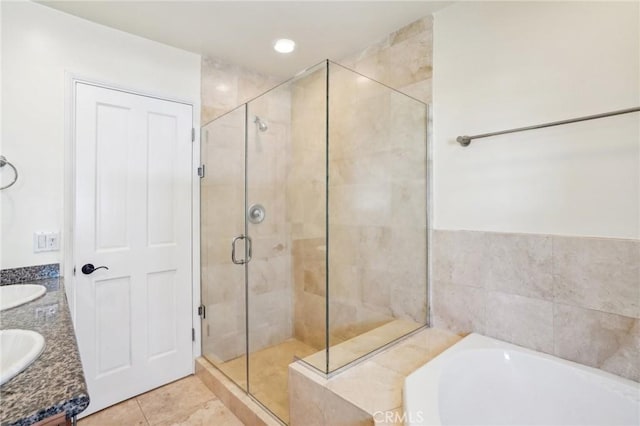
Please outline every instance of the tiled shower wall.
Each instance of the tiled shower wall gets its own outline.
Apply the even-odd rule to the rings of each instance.
[[[424,323],[426,312],[426,270],[410,266],[424,264],[426,257],[426,176],[425,111],[418,103],[336,65],[330,65],[329,206],[330,239],[329,250],[330,346],[397,318]],[[294,273],[294,333],[297,338],[318,348],[325,347],[326,250],[325,231],[325,122],[316,117],[324,117],[325,73],[318,72],[295,83],[292,92],[292,158],[287,190],[288,209],[292,223],[292,265]],[[337,62],[426,103],[431,102],[432,17],[425,17],[393,33],[361,52]],[[410,265],[393,262],[395,256],[407,261]]]
[[[232,237],[244,232],[244,110],[232,112],[202,128],[202,161],[207,167],[206,177],[201,182],[201,269],[203,303],[207,305],[207,315],[204,326],[203,352],[218,361],[227,361],[245,353],[245,325],[244,266],[234,265],[230,257]],[[283,341],[292,336],[292,293],[290,272],[290,237],[285,215],[285,193],[279,189],[285,185],[290,116],[290,92],[275,91],[250,104],[247,147],[248,175],[248,203],[261,203],[267,211],[266,220],[259,225],[249,224],[249,232],[253,239],[253,258],[249,266],[249,345],[252,352]],[[202,120],[206,124],[277,85],[277,79],[208,58],[202,58]],[[269,131],[259,132],[253,121],[256,114],[268,123]]]
[[[248,266],[248,286],[249,350],[253,352],[282,342],[291,337],[293,332],[292,327],[293,292],[291,274],[291,246],[290,227],[287,216],[286,193],[283,189],[286,185],[290,152],[291,95],[288,87],[280,87],[250,102],[248,108],[247,170],[247,197],[248,205],[261,204],[265,209],[266,214],[263,222],[256,224],[248,223],[248,232],[252,239],[253,257]],[[256,115],[267,123],[268,128],[265,132],[260,131],[254,121]]]
[[[292,249],[291,260],[294,295],[294,314],[293,319],[294,337],[318,349],[325,348],[326,318],[326,141],[326,93],[325,89],[326,73],[324,67],[294,83],[292,88],[291,109],[291,123],[290,160],[286,190],[287,194],[287,216],[291,226]]]
[[[212,58],[203,57],[201,64],[201,122],[205,124],[218,117],[230,111],[253,98],[276,86],[282,80],[236,66],[227,64]]]
[[[640,240],[463,231],[434,230],[433,237],[432,325],[461,333],[476,332],[605,370],[640,382]]]
[[[433,21],[433,16],[426,16],[398,30],[359,53],[351,57],[338,60],[339,63],[377,81],[428,104],[432,99]]]
[[[350,338],[386,322],[398,319],[412,321],[418,327],[426,323],[426,264],[427,231],[426,106],[404,95],[338,66],[330,66],[329,151],[329,277],[330,313],[339,312],[340,316],[330,315],[331,345]]]

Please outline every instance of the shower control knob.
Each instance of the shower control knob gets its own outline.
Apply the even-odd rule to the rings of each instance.
[[[96,267],[92,264],[88,263],[88,264],[83,265],[81,269],[82,273],[88,275],[94,272],[95,270],[100,269],[110,269],[106,266],[102,266]]]
[[[248,214],[248,220],[254,224],[258,224],[264,221],[266,214],[265,209],[262,205],[258,204],[254,204],[249,207]]]

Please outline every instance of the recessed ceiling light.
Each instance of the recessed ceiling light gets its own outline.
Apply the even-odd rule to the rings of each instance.
[[[278,39],[274,44],[274,50],[275,50],[280,53],[290,53],[294,51],[295,47],[295,43],[293,40],[287,39]]]

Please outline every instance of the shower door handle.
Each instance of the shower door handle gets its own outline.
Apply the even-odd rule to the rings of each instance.
[[[233,238],[232,243],[232,254],[231,252],[232,262],[235,264],[241,265],[247,263],[251,260],[252,256],[252,241],[250,237],[244,235],[240,235]],[[236,259],[236,242],[239,240],[245,240],[246,238],[248,246],[247,249],[247,259],[239,259],[241,260]]]
[[[245,239],[245,235],[241,235],[233,238],[232,243],[232,251],[231,256],[233,264],[237,264],[241,265],[245,263],[245,260],[240,260],[236,259],[236,241]]]

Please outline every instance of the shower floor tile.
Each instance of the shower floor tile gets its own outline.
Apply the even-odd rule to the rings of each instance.
[[[298,358],[303,358],[318,351],[314,348],[296,339],[290,339],[284,342],[250,354],[249,377],[250,391],[253,396],[282,420],[288,424],[289,418],[288,389],[288,365]],[[217,364],[217,368],[239,385],[244,388],[246,387],[246,357],[242,356],[221,364]]]
[[[100,411],[78,421],[79,426],[118,426],[122,425],[149,426],[162,426],[169,425],[192,426],[217,425],[242,426],[242,422],[204,385],[200,379],[195,376],[190,376],[153,390]]]

